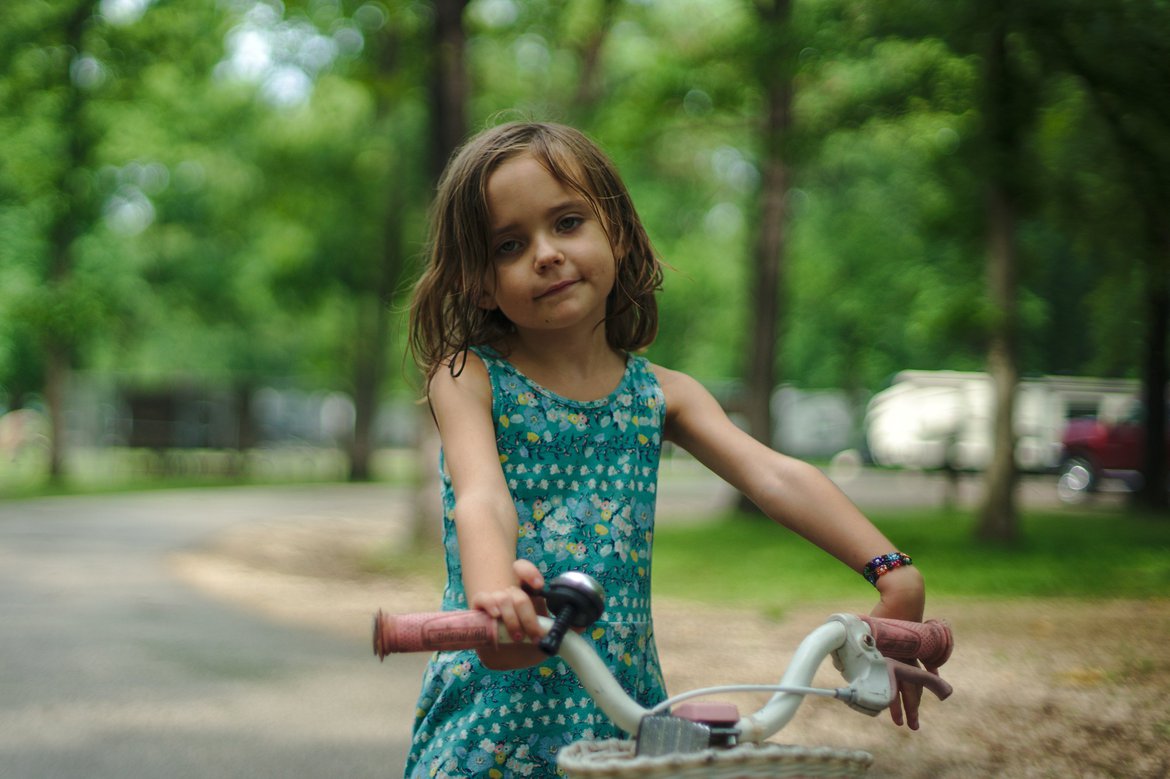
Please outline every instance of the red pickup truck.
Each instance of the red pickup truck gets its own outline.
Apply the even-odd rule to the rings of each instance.
[[[1107,483],[1111,488],[1130,491],[1140,488],[1142,481],[1141,473],[1145,435],[1140,407],[1135,404],[1134,409],[1121,420],[1109,423],[1093,418],[1079,418],[1069,420],[1062,439],[1062,462],[1058,482],[1058,492],[1062,500],[1072,503],[1081,501]]]

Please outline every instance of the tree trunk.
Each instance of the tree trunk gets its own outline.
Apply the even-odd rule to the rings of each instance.
[[[586,122],[596,109],[598,102],[603,96],[603,88],[601,56],[621,0],[603,0],[596,27],[578,52],[581,60],[581,73],[570,111],[577,122]]]
[[[1138,497],[1139,503],[1148,510],[1163,512],[1168,509],[1166,437],[1167,330],[1170,325],[1170,285],[1163,260],[1170,259],[1170,232],[1163,226],[1159,230],[1149,273],[1146,303],[1147,311],[1145,361],[1143,376],[1143,400],[1145,412],[1145,439],[1143,470],[1144,482]]]
[[[434,57],[431,78],[431,173],[436,182],[451,154],[462,143],[467,133],[466,105],[469,88],[465,54],[466,44],[463,16],[469,0],[434,0],[434,25],[433,29]]]
[[[780,306],[783,295],[783,257],[785,245],[784,215],[788,173],[784,161],[776,157],[765,161],[761,194],[760,219],[751,276],[752,318],[745,409],[749,432],[763,443],[771,445],[773,437],[770,400],[777,381],[777,354],[780,341]]]
[[[357,321],[358,345],[354,368],[354,397],[355,415],[353,436],[350,442],[350,482],[370,481],[373,477],[372,459],[376,450],[376,424],[390,341],[390,309],[403,272],[402,229],[402,203],[398,191],[392,188],[386,195],[382,225],[382,246],[379,261],[375,267],[372,289],[357,300]],[[394,109],[392,104],[385,102],[378,107],[383,116]]]
[[[52,300],[63,296],[73,274],[75,245],[88,215],[89,194],[79,188],[77,173],[83,170],[88,161],[92,144],[83,115],[84,97],[80,89],[72,83],[71,62],[66,62],[64,68],[58,75],[65,94],[60,121],[67,134],[65,156],[62,161],[57,191],[61,194],[48,229],[49,253],[46,280]],[[66,439],[65,416],[66,391],[71,370],[74,340],[69,323],[54,320],[41,335],[45,356],[44,390],[50,424],[49,449],[49,481],[58,483],[64,480]],[[64,23],[64,47],[76,56],[84,50],[83,41],[85,30],[96,8],[96,2],[88,0],[79,4]]]
[[[50,424],[48,474],[50,482],[56,484],[63,482],[66,474],[65,457],[65,439],[66,433],[64,413],[70,365],[66,350],[58,344],[49,344],[46,350],[44,395]]]
[[[462,17],[468,0],[436,0],[434,36],[436,54],[433,64],[431,98],[431,123],[432,131],[431,178],[437,182],[450,156],[463,141],[467,133],[466,105],[469,88],[465,56],[465,34]],[[418,439],[416,445],[416,477],[412,537],[416,546],[435,547],[440,544],[442,525],[442,510],[438,469],[439,437],[428,405],[423,403],[418,406]]]
[[[355,355],[354,390],[354,429],[349,445],[350,470],[347,478],[352,482],[364,482],[372,479],[372,459],[375,447],[375,425],[389,334],[388,301],[384,299],[380,289],[358,301],[358,348]],[[391,276],[394,260],[386,258],[381,269],[382,276]]]
[[[1012,543],[1018,535],[1014,419],[1018,370],[1016,348],[1018,324],[1017,260],[1014,193],[1012,174],[1018,127],[1012,104],[1012,83],[1008,65],[1005,11],[1001,8],[993,19],[985,73],[987,137],[986,141],[989,158],[986,209],[988,228],[987,275],[993,318],[989,335],[988,367],[993,383],[994,411],[992,460],[985,474],[985,489],[976,532],[981,539]]]
[[[245,476],[248,470],[248,454],[257,445],[257,434],[252,397],[255,387],[252,380],[246,379],[238,382],[234,390],[236,415],[235,450],[228,464],[228,475],[237,478]]]
[[[789,0],[778,0],[773,6],[759,6],[763,32],[780,52],[767,51],[756,64],[765,98],[765,111],[761,128],[762,170],[755,243],[751,271],[751,324],[744,404],[744,411],[749,434],[772,447],[773,427],[771,396],[778,380],[778,354],[782,331],[780,310],[784,295],[784,259],[786,244],[786,205],[790,176],[785,147],[792,120],[793,85],[790,69],[786,63],[787,48],[782,42],[786,40],[791,8]],[[758,510],[742,495],[738,508],[753,512]]]
[[[992,379],[994,404],[992,460],[985,474],[985,492],[979,514],[978,536],[983,539],[1004,542],[1014,541],[1018,534],[1018,514],[1016,502],[1017,469],[1015,462],[1015,436],[1014,431],[1015,399],[1018,377],[1014,343],[1016,311],[1015,256],[1012,213],[1003,192],[995,192],[989,198],[989,212],[991,236],[988,254],[988,271],[992,302],[998,316],[989,340],[988,369]]]

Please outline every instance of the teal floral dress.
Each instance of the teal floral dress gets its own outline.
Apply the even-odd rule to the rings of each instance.
[[[564,398],[532,382],[492,349],[477,348],[491,378],[496,437],[501,464],[519,516],[517,556],[533,561],[548,579],[567,571],[584,571],[599,580],[607,594],[604,616],[585,634],[628,693],[647,707],[666,698],[651,622],[650,568],[659,457],[665,405],[662,391],[646,359],[630,355],[620,386],[607,398],[585,403]],[[474,651],[436,652],[425,671],[406,769],[406,777],[550,777],[560,775],[555,765],[558,751],[574,741],[624,736],[597,707],[564,661],[554,657],[533,668],[500,672],[485,670]],[[453,518],[454,494],[441,456],[445,551],[448,579],[441,606],[445,610],[467,609]]]

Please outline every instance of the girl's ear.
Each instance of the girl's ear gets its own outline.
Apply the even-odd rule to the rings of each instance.
[[[476,303],[477,306],[482,309],[488,311],[497,310],[498,306],[493,292],[487,289],[483,289]]]
[[[615,271],[620,272],[623,266],[629,260],[629,249],[628,245],[615,245],[613,251],[615,262]]]
[[[475,303],[478,308],[487,311],[498,310],[498,304],[494,293],[495,287],[495,279],[491,270],[487,270],[478,285],[478,289],[472,289],[468,291],[477,296]]]
[[[631,247],[631,242],[628,235],[619,234],[616,240],[610,240],[617,267],[620,267],[627,258]],[[609,232],[612,236],[612,231]]]

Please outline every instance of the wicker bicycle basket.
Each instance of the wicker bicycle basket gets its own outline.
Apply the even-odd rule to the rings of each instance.
[[[864,777],[873,758],[868,752],[830,748],[816,748],[775,744],[742,744],[731,749],[709,749],[694,753],[674,754],[656,757],[636,756],[634,741],[612,739],[603,741],[578,741],[565,748],[558,757],[558,765],[570,779],[754,779],[766,777],[786,777],[793,779],[808,777]]]

